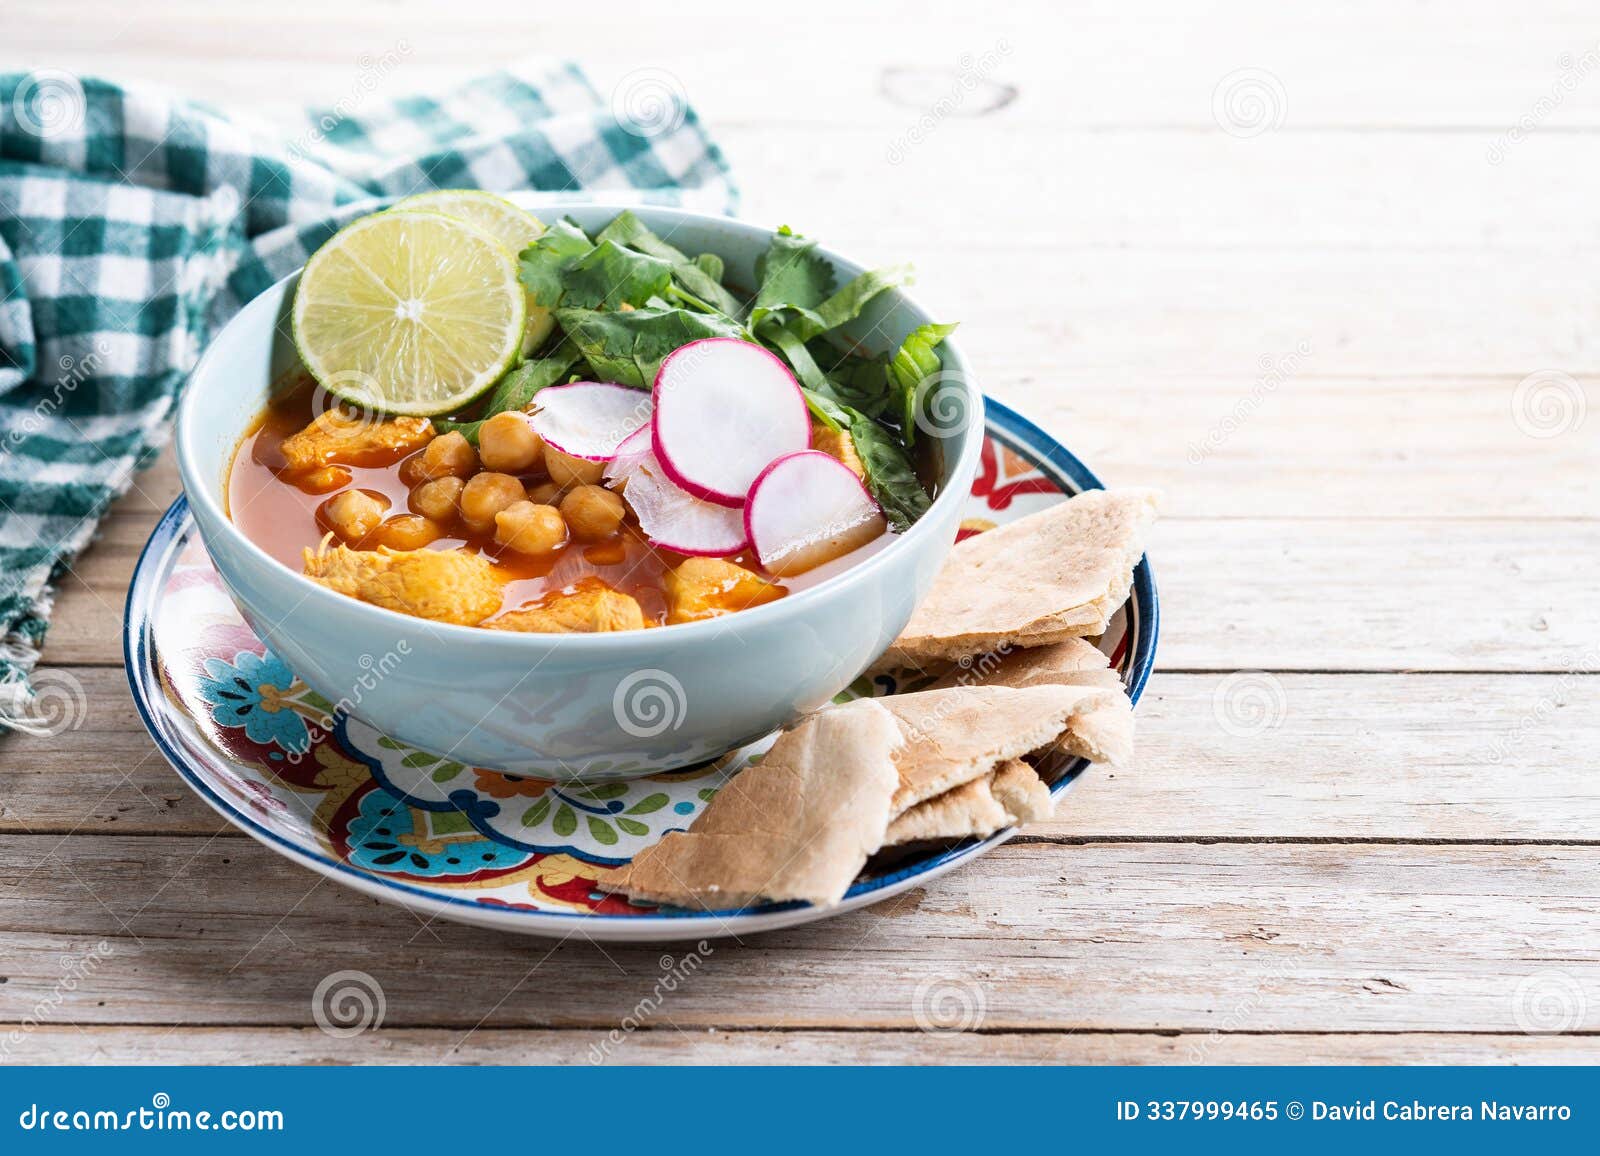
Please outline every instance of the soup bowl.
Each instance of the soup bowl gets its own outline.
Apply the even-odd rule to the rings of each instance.
[[[982,398],[957,344],[945,344],[940,409],[960,419],[929,424],[938,490],[928,514],[889,545],[839,573],[775,602],[704,621],[612,634],[532,634],[442,624],[397,613],[331,591],[274,559],[237,529],[227,513],[227,477],[235,450],[280,383],[299,366],[287,320],[298,273],[258,296],[218,333],[190,377],[177,419],[177,452],[184,487],[205,545],[226,587],[253,628],[302,679],[337,708],[404,742],[470,765],[564,781],[633,778],[712,759],[824,705],[860,675],[900,632],[952,546],[982,448]],[[754,266],[773,231],[748,223],[675,209],[586,203],[539,208],[551,218],[568,214],[592,234],[626,206],[688,253],[714,252],[725,261],[731,284],[754,284]],[[872,353],[893,349],[910,330],[933,319],[906,294],[895,291],[881,295],[845,333]],[[862,267],[821,249],[843,283]]]

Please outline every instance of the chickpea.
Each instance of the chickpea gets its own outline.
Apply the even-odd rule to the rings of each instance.
[[[376,539],[379,544],[398,550],[410,550],[421,549],[444,535],[442,528],[431,519],[415,513],[405,513],[391,516],[383,521],[376,530]]]
[[[350,484],[352,477],[350,470],[340,465],[330,465],[292,474],[294,484],[304,492],[312,494],[326,494],[342,488]]]
[[[414,488],[428,480],[427,476],[424,451],[418,451],[402,461],[398,468],[398,475],[401,481],[409,488]]]
[[[420,480],[431,480],[449,476],[468,478],[478,471],[479,465],[477,452],[459,431],[453,431],[433,439],[420,454],[422,465],[417,468]]]
[[[389,500],[382,495],[358,489],[350,489],[341,492],[323,503],[320,509],[324,523],[344,541],[352,543],[363,538],[378,527],[390,505]]]
[[[521,554],[548,554],[564,545],[567,535],[567,528],[558,510],[550,506],[519,500],[496,515],[496,542]]]
[[[593,541],[608,537],[617,531],[627,510],[620,496],[599,485],[584,485],[573,490],[562,499],[559,508],[561,514],[575,538]]]
[[[575,485],[597,485],[603,478],[605,463],[574,457],[558,450],[551,446],[546,446],[544,456],[545,467],[552,481],[563,488]]]
[[[544,443],[523,414],[515,411],[506,411],[488,418],[479,429],[478,453],[486,469],[512,474],[526,474],[538,468],[544,456]]]
[[[562,487],[551,481],[547,481],[527,487],[527,499],[536,504],[557,506],[562,493]]]
[[[511,505],[524,500],[524,490],[520,481],[506,473],[484,472],[475,475],[464,486],[459,501],[460,516],[469,529],[477,533],[489,533],[494,531],[496,515]]]
[[[448,526],[454,522],[459,512],[459,503],[465,484],[459,477],[450,476],[424,482],[411,491],[408,503],[411,510],[443,526]]]

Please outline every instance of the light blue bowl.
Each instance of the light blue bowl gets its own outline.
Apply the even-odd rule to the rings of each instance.
[[[890,547],[817,586],[723,618],[644,631],[594,635],[520,634],[438,624],[371,606],[325,589],[275,560],[244,536],[224,514],[225,474],[236,446],[284,373],[298,365],[287,320],[297,275],[282,280],[247,306],[216,336],[189,381],[178,418],[177,451],[184,487],[207,549],[229,591],[253,627],[307,684],[352,715],[397,739],[468,764],[561,780],[630,778],[696,763],[745,744],[828,702],[858,676],[899,634],[951,547],[981,455],[983,397],[957,345],[946,343],[941,400],[962,416],[938,441],[939,492],[930,512]],[[634,208],[647,225],[690,253],[713,252],[725,260],[731,283],[749,285],[772,231],[746,223],[671,208]],[[874,353],[893,348],[912,328],[934,319],[902,292],[880,296],[849,333]],[[551,217],[569,214],[592,233],[624,207],[589,203],[540,209]],[[861,267],[822,249],[843,282]]]

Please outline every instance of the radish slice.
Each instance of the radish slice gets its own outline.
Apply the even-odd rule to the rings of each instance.
[[[628,476],[623,494],[633,510],[646,537],[655,545],[686,555],[723,556],[739,552],[748,545],[742,512],[700,500],[674,485],[653,455],[639,464]]]
[[[763,567],[774,576],[789,577],[840,557],[883,534],[887,524],[882,512],[852,470],[825,453],[810,450],[779,457],[757,477],[744,510],[745,531]]]
[[[651,420],[652,399],[638,390],[607,383],[579,382],[566,385],[548,387],[535,394],[534,403],[538,408],[529,418],[532,426],[548,444],[571,456],[596,461],[606,461],[614,457],[621,443]]]
[[[614,484],[624,482],[643,464],[653,458],[651,426],[647,424],[639,428],[618,446],[616,453],[606,467],[604,477],[607,482]]]
[[[781,360],[760,346],[730,337],[694,341],[674,351],[662,363],[653,387],[655,453],[668,476],[688,493],[721,506],[742,506],[755,479],[775,458],[810,447],[810,419],[800,387]]]

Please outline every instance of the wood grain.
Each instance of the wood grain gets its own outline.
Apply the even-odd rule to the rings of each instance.
[[[607,26],[605,51],[583,55],[605,105],[649,77],[685,91],[737,169],[749,218],[791,224],[864,261],[915,261],[920,301],[951,319],[985,390],[1043,424],[1112,484],[1159,484],[1167,506],[1150,551],[1164,601],[1161,666],[1141,706],[1137,765],[1087,773],[1053,821],[934,886],[833,922],[713,947],[695,977],[615,1053],[627,1062],[1594,1062],[1600,1058],[1600,949],[1594,936],[1600,615],[1589,578],[1600,561],[1600,423],[1585,413],[1600,377],[1600,294],[1588,261],[1599,244],[1600,89],[1584,54],[1597,50],[1592,4],[1541,0],[1512,17],[1492,1],[1361,0],[1324,13],[1242,0],[1222,14],[1175,4],[1133,19],[1122,3],[1025,0],[992,12],[948,0],[820,3],[785,27],[785,51],[753,51],[744,7],[708,0],[702,21],[647,7]],[[552,945],[416,919],[298,870],[229,828],[181,785],[139,727],[120,669],[121,608],[136,553],[179,486],[169,453],[119,504],[97,543],[61,582],[47,660],[85,692],[77,727],[53,738],[0,741],[0,1040],[8,1056],[40,1062],[585,1062],[651,988],[664,950]],[[0,68],[45,66],[158,82],[283,123],[293,103],[349,99],[385,52],[404,57],[372,96],[444,84],[531,52],[569,54],[594,41],[588,16],[500,0],[292,0],[219,18],[200,0],[136,11],[115,0],[8,0]],[[310,1026],[315,984],[349,967],[377,977],[387,1002],[384,1029],[339,1041]],[[1274,124],[1255,137],[1229,135],[1219,103],[1246,69]],[[918,989],[983,1003],[972,1032],[919,1032]],[[1556,1036],[1526,1034],[1530,992],[1569,1010]],[[62,978],[104,939],[109,952],[73,991]],[[1524,380],[1554,381],[1537,410]]]
[[[639,1030],[614,1043],[604,1031],[479,1028],[469,1036],[454,1029],[381,1028],[341,1040],[314,1028],[176,1028],[167,1033],[142,1026],[50,1026],[23,1032],[10,1045],[8,1059],[24,1064],[131,1064],[172,1063],[218,1065],[473,1064],[783,1065],[800,1064],[1178,1064],[1191,1063],[1295,1065],[1318,1064],[1593,1064],[1600,1055],[1600,1042],[1593,1036],[1414,1033],[1307,1034],[1088,1032],[1061,1033],[676,1029],[669,1027]],[[0,1023],[0,1042],[21,1027]]]
[[[1580,992],[1600,982],[1591,916],[1600,877],[1600,847],[1126,844],[1065,847],[1033,844],[1006,846],[937,884],[826,923],[698,947],[700,962],[662,1005],[660,1024],[688,1027],[915,1028],[940,988],[988,1029],[1214,1031],[1455,1031],[1516,1032],[1528,1023],[1527,983]],[[9,946],[0,1022],[22,1020],[39,1001],[54,997],[50,1020],[90,1023],[306,1025],[316,984],[332,972],[358,968],[377,979],[393,1026],[613,1027],[652,991],[669,956],[681,962],[693,945],[603,948],[573,939],[561,945],[421,920],[307,874],[252,841],[163,838],[17,836],[0,842],[0,928]],[[63,970],[103,945],[91,974],[64,991]],[[1594,1029],[1600,1010],[1581,1003],[1562,1028]]]
[[[1137,838],[1185,839],[1596,840],[1600,816],[1588,755],[1600,742],[1600,703],[1592,692],[1594,676],[1457,675],[1424,680],[1408,675],[1285,675],[1244,678],[1157,673],[1138,709],[1138,758],[1131,768],[1091,768],[1065,798],[1055,819],[1028,827],[1027,837],[1062,840]],[[172,772],[140,726],[120,668],[57,668],[81,687],[85,709],[75,728],[49,738],[12,736],[0,755],[0,832],[207,835],[230,829]]]

